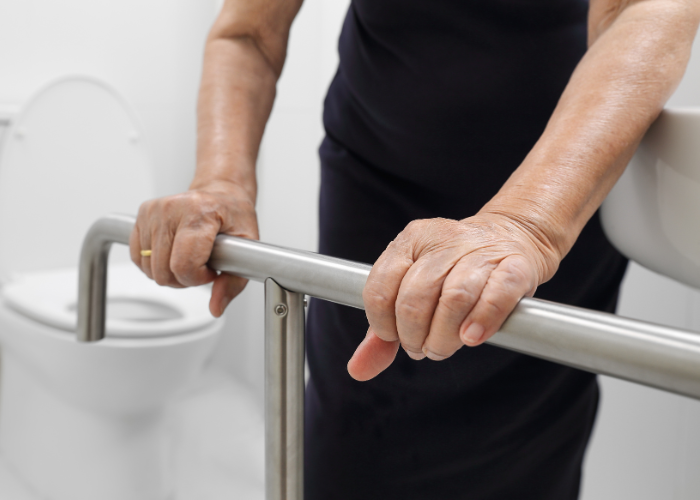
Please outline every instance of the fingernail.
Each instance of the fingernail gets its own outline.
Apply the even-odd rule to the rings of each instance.
[[[483,335],[484,331],[484,327],[476,323],[472,323],[466,330],[462,336],[462,339],[465,344],[472,345],[476,345],[481,339]]]
[[[424,349],[424,354],[430,359],[436,361],[443,361],[441,360],[447,359],[448,356],[444,356],[436,354],[431,351],[427,349]]]
[[[417,352],[411,351],[405,348],[404,349],[404,350],[408,355],[410,357],[414,360],[421,360],[425,358],[427,356],[422,352]]]

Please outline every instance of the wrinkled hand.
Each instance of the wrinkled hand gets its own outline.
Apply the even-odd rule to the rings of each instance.
[[[556,250],[530,228],[507,216],[492,214],[480,214],[461,221],[441,219],[416,220],[409,224],[387,248],[373,266],[363,293],[365,307],[370,326],[366,336],[348,364],[348,371],[356,380],[369,380],[392,364],[400,344],[411,358],[441,360],[448,358],[464,345],[477,347],[498,330],[522,297],[533,295],[538,285],[548,280],[555,272],[561,259]]]
[[[161,285],[176,287],[197,286],[214,281],[209,309],[214,316],[219,317],[232,299],[241,292],[247,283],[245,279],[225,274],[219,274],[206,266],[217,234],[222,233],[254,239],[258,239],[258,230],[254,202],[246,191],[234,183],[217,181],[200,188],[190,190],[181,194],[147,201],[141,205],[135,226],[130,238],[130,254],[133,261],[149,277]],[[151,257],[144,257],[139,253],[143,249],[152,249]]]

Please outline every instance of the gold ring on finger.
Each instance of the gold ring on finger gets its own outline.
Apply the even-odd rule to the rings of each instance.
[[[140,251],[140,255],[143,257],[151,257],[152,253],[152,250],[148,249],[149,250],[142,250]]]

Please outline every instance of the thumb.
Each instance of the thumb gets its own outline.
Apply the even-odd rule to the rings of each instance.
[[[212,289],[212,293],[209,306],[210,311],[214,317],[220,317],[232,299],[236,297],[245,287],[248,281],[247,279],[236,276],[221,273],[214,281]]]
[[[400,345],[400,341],[385,341],[379,338],[370,327],[365,338],[358,347],[348,363],[347,368],[349,373],[355,380],[362,381],[370,380],[389,367],[394,360]]]

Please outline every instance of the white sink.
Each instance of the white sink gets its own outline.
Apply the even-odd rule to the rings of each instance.
[[[634,157],[602,206],[601,212],[603,227],[609,239],[627,257],[652,270],[700,289],[700,108],[671,108],[664,111],[648,131]]]

